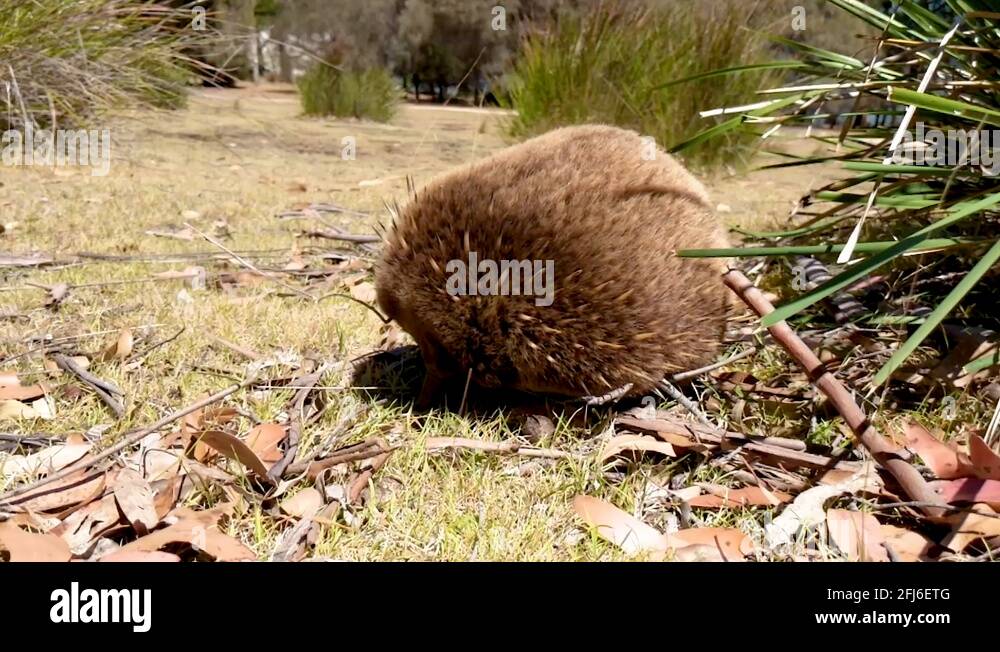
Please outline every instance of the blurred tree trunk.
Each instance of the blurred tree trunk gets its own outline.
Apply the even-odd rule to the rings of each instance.
[[[289,34],[287,26],[283,21],[279,21],[275,26],[272,34],[272,38],[276,43],[278,55],[277,58],[277,81],[288,83],[292,82],[292,60],[286,44]]]
[[[232,57],[226,66],[227,70],[233,75],[240,79],[250,79],[256,76],[252,63],[255,52],[255,48],[253,36],[256,32],[254,9],[254,0],[223,0],[218,6],[221,31],[231,43]]]

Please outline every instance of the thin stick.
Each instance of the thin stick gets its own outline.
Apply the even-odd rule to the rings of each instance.
[[[272,274],[263,271],[228,248],[216,239],[197,229],[188,223],[184,223],[185,226],[191,229],[200,235],[206,240],[224,251],[240,264],[265,277],[271,279],[281,286],[299,295],[315,301],[313,296],[302,290],[286,283],[277,278]]]
[[[681,382],[715,370],[751,356],[757,352],[757,347],[751,346],[745,350],[726,359],[700,368],[675,374],[671,376],[671,380],[675,382]]]
[[[784,320],[768,328],[771,334],[803,368],[814,385],[828,397],[831,403],[845,420],[857,438],[879,463],[891,473],[912,500],[930,504],[920,509],[929,517],[936,519],[942,516],[948,507],[933,490],[914,467],[898,456],[893,447],[871,424],[867,416],[854,400],[851,394],[825,367],[815,354],[795,333]],[[773,312],[774,308],[758,289],[738,270],[730,270],[724,277],[725,284],[761,317]]]
[[[356,234],[344,233],[322,229],[315,229],[302,232],[302,236],[335,240],[359,244],[365,244],[381,242],[382,238],[376,235]]]
[[[466,449],[519,455],[525,457],[556,459],[581,459],[581,455],[574,453],[553,449],[538,448],[523,446],[517,441],[494,442],[460,437],[430,437],[425,440],[425,446],[428,451],[432,451],[448,449]]]
[[[464,414],[464,410],[471,380],[472,372],[471,366],[468,371],[467,377],[459,409],[459,415]]]
[[[382,322],[383,324],[387,324],[392,320],[384,315],[377,309],[371,305],[352,296],[351,295],[337,292],[332,292],[323,295],[315,299],[317,303],[332,297],[337,297],[346,298],[358,303],[374,313]]]
[[[693,414],[700,423],[709,428],[715,428],[714,424],[712,424],[696,404],[691,401],[677,388],[664,378],[659,384],[658,387],[663,390],[683,407]]]
[[[82,382],[91,388],[98,396],[114,413],[117,419],[124,417],[125,408],[115,395],[124,396],[121,390],[113,384],[89,373],[69,357],[58,353],[53,355],[53,359],[60,368],[76,377]]]
[[[334,454],[327,458],[310,463],[307,468],[306,471],[310,479],[315,479],[321,475],[325,470],[340,464],[367,459],[395,451],[397,447],[393,447],[385,448],[377,443],[373,442],[368,445],[364,449],[357,452],[349,453]]]
[[[211,333],[206,333],[207,337],[213,342],[252,361],[258,361],[264,358],[263,355],[251,349],[247,348],[215,335]]]
[[[129,434],[121,441],[104,451],[94,456],[85,458],[57,472],[36,481],[10,491],[0,496],[0,504],[8,502],[13,498],[73,474],[115,454],[137,443],[146,436],[189,414],[214,403],[254,383],[256,379],[250,378],[238,384],[232,385],[221,391],[162,418],[152,425]]]

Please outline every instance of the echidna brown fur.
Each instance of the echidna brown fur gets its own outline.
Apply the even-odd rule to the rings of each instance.
[[[575,397],[599,395],[632,384],[631,395],[650,391],[663,376],[710,363],[717,354],[733,302],[721,280],[725,264],[718,259],[678,258],[676,249],[728,246],[727,237],[702,184],[670,156],[633,132],[609,126],[589,125],[558,129],[508,148],[484,160],[443,175],[426,185],[393,217],[375,273],[379,306],[418,342],[428,371],[420,399],[423,404],[435,400],[441,381],[456,375],[482,386]],[[510,293],[510,279],[503,280],[506,293],[457,295],[448,291],[449,261],[468,261],[472,251],[480,261],[554,261],[552,305],[539,305],[538,295]]]

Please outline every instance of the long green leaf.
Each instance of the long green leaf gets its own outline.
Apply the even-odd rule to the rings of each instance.
[[[898,34],[910,34],[910,30],[906,25],[895,18],[890,18],[890,16],[857,0],[827,0],[831,3],[854,15],[875,27],[882,29],[888,24],[890,33]]]
[[[981,121],[994,126],[1000,126],[1000,112],[984,107],[925,93],[922,93],[904,88],[890,87],[889,92],[889,99],[896,102],[913,105],[924,109],[953,116],[960,116],[975,122]]]
[[[940,199],[933,199],[901,195],[878,195],[875,201],[875,205],[913,209],[924,208],[938,204]],[[869,196],[852,193],[821,191],[815,194],[816,200],[844,203],[865,203]]]
[[[955,172],[955,168],[935,166],[900,164],[894,164],[884,165],[878,162],[858,161],[847,161],[841,166],[845,169],[856,171],[874,172],[880,174],[909,174],[935,176],[949,176]]]
[[[725,248],[709,249],[682,249],[677,251],[677,256],[688,258],[719,257],[778,256],[840,253],[846,245],[843,244],[827,244],[823,245],[807,245],[768,247]],[[956,239],[945,238],[941,239],[928,239],[912,249],[916,251],[924,251],[948,248],[963,245],[974,244],[976,242]],[[859,242],[853,250],[860,252],[873,253],[883,251],[895,245],[898,241]]]
[[[963,373],[967,374],[971,374],[991,367],[1000,365],[1000,347],[964,365],[963,369]]]
[[[852,69],[861,69],[866,66],[858,59],[789,39],[784,37],[771,34],[768,38],[791,48],[805,52],[824,60],[832,61]]]
[[[792,104],[802,98],[802,94],[797,94],[774,101],[766,106],[740,115],[713,126],[680,143],[674,145],[668,150],[672,153],[676,153],[702,142],[737,128],[744,122],[747,116],[763,116],[772,113]]]
[[[878,386],[885,382],[907,357],[914,352],[923,341],[958,304],[962,299],[1000,258],[1000,242],[998,240],[970,271],[941,302],[914,333],[890,358],[873,379],[873,385]]]
[[[969,216],[980,212],[1000,203],[1000,191],[986,196],[974,202],[963,202],[954,206],[948,216],[917,231],[894,246],[856,264],[807,294],[779,307],[761,320],[761,325],[770,326],[784,320],[858,280],[901,254],[926,241],[928,235],[952,225]]]
[[[685,140],[670,147],[669,151],[672,153],[680,152],[688,148],[715,137],[738,128],[742,124],[745,118],[742,114],[713,126]]]

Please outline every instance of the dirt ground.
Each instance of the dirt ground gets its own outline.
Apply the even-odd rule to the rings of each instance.
[[[329,253],[359,252],[348,244],[300,235],[303,230],[336,228],[370,234],[386,217],[385,202],[405,201],[407,176],[419,187],[439,172],[482,158],[503,147],[502,111],[405,104],[390,124],[301,117],[297,97],[289,87],[265,86],[259,88],[196,91],[185,111],[119,116],[112,121],[113,163],[107,177],[92,177],[87,168],[0,168],[0,254],[48,254],[60,265],[0,269],[0,368],[18,372],[24,379],[47,378],[42,350],[57,343],[68,353],[89,356],[93,373],[119,384],[126,397],[126,414],[119,421],[89,392],[56,393],[53,418],[1,422],[0,430],[58,435],[85,432],[109,442],[243,376],[250,367],[288,374],[303,359],[350,360],[379,347],[381,322],[356,302],[337,297],[312,302],[272,280],[235,276],[242,268],[224,255],[223,246],[261,270],[322,269],[339,261]],[[531,461],[479,453],[431,455],[420,444],[428,436],[460,436],[499,441],[511,436],[505,419],[470,420],[450,413],[418,417],[400,406],[380,405],[345,390],[334,375],[325,380],[333,406],[304,435],[303,450],[317,445],[361,408],[367,416],[342,438],[345,444],[378,434],[401,446],[372,480],[369,499],[326,531],[312,554],[337,559],[613,559],[622,553],[581,532],[569,503],[579,491],[599,492],[626,509],[639,509],[652,474],[644,473],[610,486],[589,460]],[[821,180],[814,171],[790,170],[714,177],[706,180],[726,222],[745,227],[773,226],[785,218],[797,198]],[[264,559],[287,524],[259,504],[248,503],[228,529]],[[257,421],[284,420],[288,390],[243,393],[231,402]],[[135,336],[135,353],[122,361],[99,361],[98,354],[124,328]],[[567,424],[559,423],[545,445],[576,450],[588,449]],[[277,214],[314,203],[333,204],[349,211],[280,220]],[[741,510],[724,510],[703,516],[705,525],[751,523],[755,517]],[[205,289],[163,273],[188,269],[194,264],[206,268],[210,281]],[[212,505],[225,496],[208,490],[190,500]],[[225,272],[229,281],[220,287],[210,279]],[[122,259],[77,258],[81,254],[116,256]],[[352,138],[357,157],[344,158]]]

